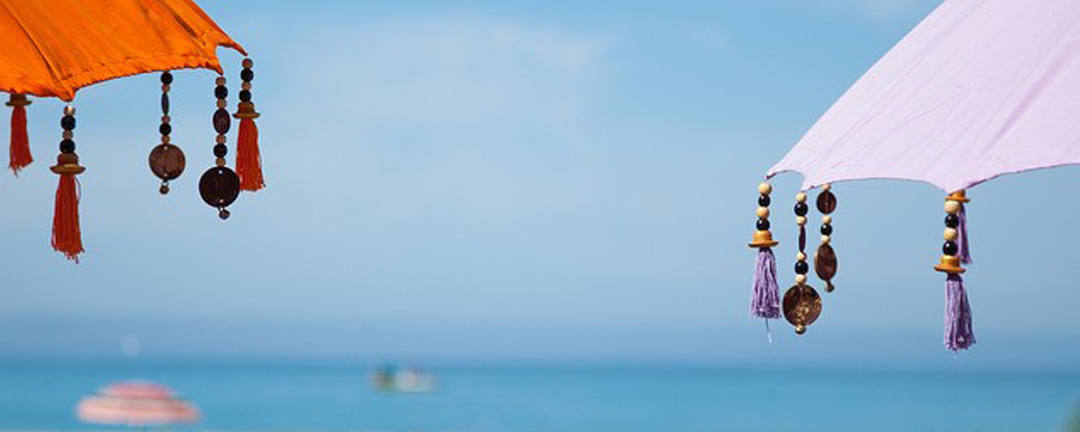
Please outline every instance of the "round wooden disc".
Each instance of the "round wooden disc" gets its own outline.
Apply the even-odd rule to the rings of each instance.
[[[782,306],[784,315],[788,322],[796,326],[800,325],[807,326],[813,323],[819,316],[822,310],[822,302],[820,297],[816,291],[809,285],[795,285],[787,291],[784,297]]]
[[[232,169],[225,167],[212,167],[205,172],[200,179],[199,186],[200,195],[207,204],[216,208],[222,208],[227,206],[234,202],[238,196],[240,191],[240,180],[238,176]]]
[[[827,281],[833,279],[836,273],[838,265],[837,258],[834,249],[828,244],[821,244],[815,254],[814,265],[816,273],[820,279]]]
[[[186,163],[185,157],[181,149],[175,145],[167,144],[161,144],[153,148],[148,159],[150,168],[154,175],[165,181],[176,179],[183,173]]]
[[[817,209],[823,214],[829,214],[835,211],[837,204],[837,197],[830,191],[823,191],[817,196],[816,205]]]

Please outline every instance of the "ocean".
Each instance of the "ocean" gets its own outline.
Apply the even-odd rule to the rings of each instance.
[[[72,408],[81,397],[114,380],[141,378],[166,383],[202,409],[205,418],[199,425],[182,430],[249,431],[617,432],[774,431],[886,432],[979,431],[1061,431],[1080,405],[1080,373],[955,372],[819,369],[748,369],[698,366],[554,365],[550,366],[438,364],[423,365],[439,377],[439,390],[428,394],[390,394],[373,391],[369,378],[372,365],[363,362],[237,361],[181,361],[165,362],[82,360],[0,361],[0,430],[41,431],[102,430],[110,427],[81,424],[73,417]]]

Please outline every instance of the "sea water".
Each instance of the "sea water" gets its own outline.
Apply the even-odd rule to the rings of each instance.
[[[100,430],[105,427],[78,423],[71,411],[79,398],[116,379],[146,378],[167,384],[201,407],[205,419],[192,430],[263,431],[420,431],[561,432],[828,431],[832,432],[941,431],[1059,431],[1067,424],[1080,400],[1080,374],[1062,373],[889,371],[777,368],[773,370],[699,366],[617,366],[426,365],[440,378],[438,391],[427,394],[380,393],[371,388],[369,376],[371,365],[364,362],[234,361],[112,362],[97,360],[54,360],[0,362],[0,430]]]

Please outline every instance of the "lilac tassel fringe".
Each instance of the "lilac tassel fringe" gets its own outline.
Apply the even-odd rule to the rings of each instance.
[[[752,316],[768,319],[776,319],[780,317],[780,307],[779,290],[775,258],[771,248],[759,248],[754,278],[754,290],[751,305],[751,312]]]
[[[957,274],[949,274],[946,283],[945,326],[944,343],[947,348],[954,351],[967,349],[976,342],[973,331],[971,310],[961,277]]]
[[[958,233],[957,239],[958,251],[959,249],[958,256],[962,264],[971,264],[972,262],[970,254],[968,236],[966,226],[966,215],[965,206],[961,203],[958,213],[959,221],[957,229]]]

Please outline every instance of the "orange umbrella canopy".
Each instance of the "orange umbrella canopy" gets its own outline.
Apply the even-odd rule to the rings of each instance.
[[[241,46],[233,40],[191,0],[0,0],[0,40],[4,41],[0,56],[0,91],[41,96],[54,96],[70,102],[79,88],[110,79],[142,73],[188,68],[206,68],[222,73],[215,51],[218,46],[230,47],[246,55]]]

